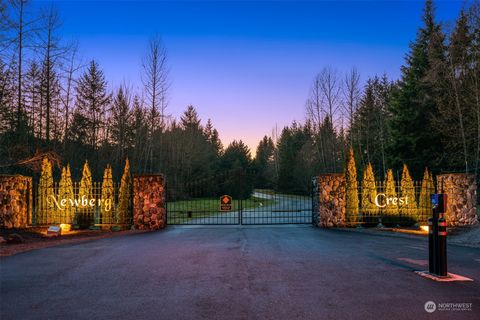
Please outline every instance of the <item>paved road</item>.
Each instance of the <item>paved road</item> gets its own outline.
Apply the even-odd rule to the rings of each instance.
[[[423,269],[427,253],[425,240],[378,236],[345,231],[317,229],[309,226],[278,226],[236,227],[171,227],[164,231],[104,239],[86,243],[49,248],[22,254],[0,260],[0,319],[276,319],[480,319],[480,249],[449,246],[449,271],[473,278],[475,282],[437,283],[417,276],[412,270]],[[423,305],[430,300],[436,302],[473,303],[473,311],[437,311],[433,314],[427,314]]]
[[[312,206],[310,197],[277,194],[274,196],[264,193],[254,192],[252,196],[262,199],[271,199],[274,203],[267,205],[261,205],[255,208],[243,209],[241,217],[242,219],[242,224],[248,225],[251,224],[284,224],[305,223],[307,224],[312,222]],[[182,221],[182,224],[238,224],[240,215],[239,211],[233,211],[231,212],[220,212],[204,218],[188,219]]]

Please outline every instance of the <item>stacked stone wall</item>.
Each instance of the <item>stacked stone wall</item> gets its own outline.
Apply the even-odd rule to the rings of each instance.
[[[437,192],[447,194],[447,208],[445,218],[447,222],[447,226],[453,227],[460,226],[465,226],[477,224],[478,220],[476,204],[477,200],[477,189],[476,178],[474,174],[454,173],[456,174],[442,174],[437,176]]]
[[[340,227],[345,226],[346,200],[346,180],[344,174],[324,174],[316,177],[314,181],[315,186],[314,199],[314,223],[320,227]]]
[[[135,228],[141,230],[157,230],[166,227],[166,214],[165,175],[142,175],[133,177],[133,190],[134,194],[133,199],[133,220]]]
[[[0,228],[24,228],[31,222],[32,212],[32,178],[30,177],[18,175],[0,175]]]

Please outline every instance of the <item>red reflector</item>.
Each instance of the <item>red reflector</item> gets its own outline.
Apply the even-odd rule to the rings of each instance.
[[[439,236],[446,236],[447,234],[447,232],[439,232],[439,234],[438,232]]]

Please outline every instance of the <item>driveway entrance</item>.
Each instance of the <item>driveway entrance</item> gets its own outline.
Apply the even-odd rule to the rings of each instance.
[[[172,225],[236,225],[240,224],[247,225],[288,224],[312,224],[312,197],[311,190],[301,190],[279,191],[269,188],[250,188],[240,176],[232,185],[231,180],[224,177],[213,177],[209,179],[189,183],[184,185],[167,182],[167,224]]]

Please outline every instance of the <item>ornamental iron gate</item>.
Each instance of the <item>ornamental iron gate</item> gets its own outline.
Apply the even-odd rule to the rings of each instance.
[[[240,224],[247,225],[276,224],[312,224],[312,195],[310,186],[304,190],[294,190],[287,192],[278,192],[272,189],[253,188],[249,183],[249,176],[243,171],[231,171],[228,175],[213,176],[205,179],[183,183],[173,180],[167,180],[167,224],[172,225],[236,225]]]

